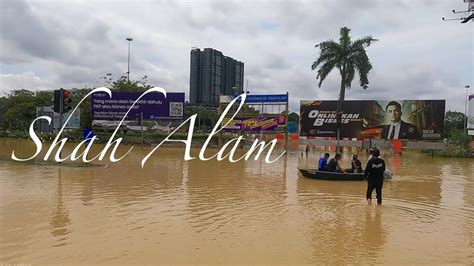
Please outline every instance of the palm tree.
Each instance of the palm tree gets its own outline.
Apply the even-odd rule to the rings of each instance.
[[[339,151],[339,145],[341,121],[342,107],[345,97],[345,92],[346,88],[350,88],[356,72],[357,70],[359,77],[360,85],[363,89],[367,89],[369,83],[368,78],[368,74],[372,68],[371,64],[365,50],[371,43],[378,40],[371,37],[373,36],[367,36],[357,40],[352,41],[349,35],[350,29],[346,27],[342,27],[340,30],[340,34],[339,43],[332,40],[324,41],[316,45],[315,47],[320,49],[320,56],[312,65],[312,70],[319,68],[317,71],[317,78],[319,81],[319,87],[321,87],[322,83],[334,68],[338,69],[341,76],[341,81],[339,99],[336,110],[337,126],[337,151]]]

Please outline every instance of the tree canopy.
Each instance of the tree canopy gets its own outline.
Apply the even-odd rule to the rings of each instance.
[[[359,76],[360,86],[365,89],[367,89],[369,84],[368,75],[372,67],[372,65],[368,57],[365,49],[370,46],[373,42],[378,41],[371,36],[368,36],[352,41],[349,35],[350,29],[346,27],[341,27],[340,32],[339,43],[332,40],[324,41],[316,45],[315,47],[320,49],[320,55],[312,65],[312,70],[317,70],[317,79],[320,81],[318,85],[320,88],[323,82],[331,71],[336,68],[339,72],[341,76],[341,93],[345,87],[349,89],[357,71]],[[342,99],[344,99],[343,95],[341,94]]]
[[[372,66],[365,49],[378,39],[368,36],[352,41],[350,35],[350,29],[343,26],[340,30],[339,43],[332,40],[324,41],[314,46],[320,49],[320,55],[311,66],[312,70],[317,70],[317,74],[316,79],[320,81],[318,85],[320,88],[323,82],[332,70],[337,69],[341,77],[339,99],[336,110],[337,118],[337,138],[339,141],[340,124],[342,107],[345,97],[345,89],[350,88],[356,73],[358,73],[360,85],[363,89],[367,89],[369,84],[368,75]]]

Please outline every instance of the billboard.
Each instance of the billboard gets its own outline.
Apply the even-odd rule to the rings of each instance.
[[[225,130],[254,131],[262,131],[282,130],[285,125],[285,118],[284,114],[279,116],[271,117],[236,117],[223,129]],[[221,121],[221,126],[225,125],[231,118],[224,118],[222,122]]]
[[[273,103],[283,103],[288,102],[288,95],[286,94],[277,94],[273,95],[247,95],[246,98],[245,102],[248,103],[260,103],[264,102]]]
[[[342,108],[343,112],[341,119],[341,138],[362,138],[395,139],[434,140],[444,139],[444,126],[445,100],[402,100],[398,101],[386,100],[354,100],[352,101],[345,101]],[[320,101],[301,101],[300,107],[301,121],[300,136],[309,137],[336,137],[337,124],[336,113],[337,101]]]
[[[288,102],[288,96],[287,94],[283,94],[261,95],[253,95],[247,94],[246,97],[245,103],[249,103],[247,104],[254,103],[284,103]],[[225,95],[221,95],[219,99],[220,104],[221,103],[229,103],[237,96]],[[240,97],[236,102],[240,102]]]
[[[41,132],[51,132],[55,129],[59,129],[63,126],[59,124],[60,117],[60,113],[54,112],[53,107],[49,106],[45,106],[43,107],[36,107],[36,113],[37,117],[42,116],[48,116],[52,118],[52,121],[50,125],[46,120],[38,120],[38,127]],[[80,115],[81,111],[79,107],[73,114],[71,110],[63,114],[62,122],[64,126],[64,124],[70,116],[70,118],[64,129],[76,129],[80,128]]]
[[[143,112],[143,118],[147,120],[162,119],[172,120],[174,119],[179,120],[183,119],[184,113],[184,93],[178,93],[168,92],[166,97],[160,93],[153,92],[145,95],[140,99],[130,111],[127,118],[124,120],[134,120]],[[106,120],[111,121],[121,120],[125,114],[130,108],[134,101],[139,98],[142,93],[140,92],[112,92],[112,97],[110,98],[108,94],[103,92],[99,92],[92,94],[91,103],[92,120]]]

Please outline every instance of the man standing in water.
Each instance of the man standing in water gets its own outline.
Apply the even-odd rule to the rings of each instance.
[[[377,202],[378,206],[382,204],[382,198],[383,176],[385,169],[385,164],[384,160],[380,158],[380,152],[378,149],[374,149],[372,154],[372,158],[368,162],[365,170],[365,174],[368,182],[368,185],[366,197],[368,205],[372,205],[371,200],[372,193],[374,189],[376,190]]]

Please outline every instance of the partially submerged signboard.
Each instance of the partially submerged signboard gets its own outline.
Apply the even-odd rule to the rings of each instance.
[[[36,107],[36,113],[37,117],[43,116],[47,116],[52,118],[51,124],[46,121],[47,120],[42,119],[37,121],[38,129],[42,132],[51,132],[55,130],[59,130],[62,126],[59,122],[60,118],[60,114],[53,111],[53,107],[49,106],[45,106],[43,107]],[[73,114],[71,109],[69,112],[63,114],[62,122],[63,126],[69,117],[69,120],[64,129],[76,129],[80,128],[80,113],[81,111],[79,107]]]
[[[143,113],[143,119],[148,120],[162,119],[167,120],[182,120],[184,116],[184,101],[185,97],[184,93],[178,93],[168,92],[166,98],[163,94],[154,92],[145,95],[138,101],[128,114],[126,120],[134,120]],[[112,92],[112,96],[111,99],[107,93],[100,92],[92,94],[91,101],[91,110],[93,120],[113,121],[118,121],[122,119],[131,106],[142,94],[141,92]]]
[[[399,101],[383,100],[360,100],[356,101],[345,101],[343,105],[343,112],[341,120],[341,138],[350,138],[403,139],[422,140],[439,140],[444,138],[444,126],[445,100],[403,100]],[[300,111],[301,117],[301,125],[300,136],[309,138],[316,137],[336,137],[337,122],[336,117],[336,113],[337,101],[301,101]]]
[[[234,119],[230,120],[230,117],[225,117],[221,123],[221,126],[227,125],[223,129],[227,131],[258,131],[263,132],[282,131],[286,131],[286,118],[289,94],[257,95],[248,95],[247,93],[244,107]],[[221,108],[223,104],[230,103],[236,96],[222,95],[221,94],[220,99]],[[241,99],[240,96],[236,101],[235,105],[239,104]],[[284,107],[282,112],[280,107]]]
[[[230,118],[224,118],[220,125],[228,125],[223,129],[228,130],[251,131],[264,131],[283,130],[285,125],[285,116],[283,115],[273,117],[237,117],[233,119],[233,120],[229,122]]]

